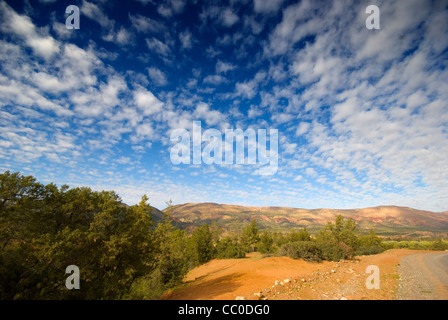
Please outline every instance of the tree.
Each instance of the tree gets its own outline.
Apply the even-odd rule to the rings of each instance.
[[[365,247],[380,246],[382,242],[381,239],[376,234],[373,229],[370,229],[368,234],[366,235],[361,236],[359,239],[359,243],[360,247]]]
[[[133,299],[157,299],[168,289],[179,285],[182,281],[189,269],[189,257],[186,251],[187,247],[186,242],[187,236],[185,230],[176,229],[173,225],[173,221],[171,218],[171,202],[169,202],[166,210],[164,211],[162,219],[157,225],[155,229],[155,244],[157,249],[154,257],[155,265],[154,270],[149,274],[136,280],[132,286],[128,298]]]
[[[242,230],[241,237],[241,242],[244,248],[248,251],[255,251],[255,246],[260,240],[259,233],[259,229],[257,224],[255,220],[252,220],[250,224]]]
[[[77,188],[71,189],[67,186],[58,187],[53,184],[43,185],[35,181],[33,177],[25,177],[17,173],[4,172],[0,177],[0,299],[117,299],[123,297],[129,290],[135,280],[151,272],[155,266],[155,255],[157,248],[155,244],[153,223],[146,195],[139,204],[131,207],[123,206],[118,195],[109,191],[96,192],[88,188]],[[80,268],[82,290],[68,290],[65,286],[65,268],[70,265],[76,265]]]
[[[272,252],[274,248],[273,249],[274,240],[272,234],[268,231],[266,231],[260,236],[259,251],[264,254],[267,253]]]
[[[304,228],[298,231],[291,231],[287,236],[287,240],[288,242],[303,241],[309,241],[311,240],[311,236],[309,232],[308,232],[306,228]]]
[[[201,264],[207,262],[213,258],[215,251],[213,246],[212,237],[208,224],[206,224],[194,230],[189,241],[191,256],[191,261],[196,265]]]
[[[329,222],[320,230],[316,236],[316,240],[321,250],[322,255],[325,260],[336,260],[352,258],[355,250],[358,249],[359,245],[358,237],[356,233],[356,222],[352,219],[345,220],[342,215],[338,215],[335,220],[334,224]]]
[[[216,246],[216,257],[219,259],[244,258],[245,256],[245,252],[241,246],[230,238],[231,237],[225,237],[218,241],[218,242]]]

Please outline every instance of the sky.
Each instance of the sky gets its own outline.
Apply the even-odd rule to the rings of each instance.
[[[72,187],[87,186],[95,190],[115,190],[126,204],[136,204],[145,193],[151,204],[162,209],[170,199],[175,204],[191,202],[210,202],[255,206],[282,206],[302,208],[361,208],[382,205],[395,205],[435,211],[448,211],[448,1],[403,0],[399,1],[317,1],[257,0],[223,1],[175,0],[80,1],[27,0],[0,2],[0,173],[7,170],[33,176],[42,183],[67,184]],[[270,130],[278,131],[278,151],[268,151],[278,159],[278,168],[267,175],[260,174],[261,163],[204,163],[173,163],[171,153],[177,141],[170,137],[179,128],[191,134],[194,121],[201,123],[202,132],[211,129],[224,135],[227,129],[264,130],[268,133],[267,150],[273,145],[269,137]],[[365,10],[371,4],[379,8],[379,29],[367,29],[366,21],[372,13]],[[79,29],[68,29],[66,22],[74,23],[66,9],[70,4],[79,7]]]

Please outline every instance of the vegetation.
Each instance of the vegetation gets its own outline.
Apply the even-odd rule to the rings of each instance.
[[[59,188],[55,184],[42,185],[30,176],[7,172],[0,174],[0,299],[155,299],[168,289],[180,284],[184,276],[189,269],[214,257],[214,246],[211,241],[211,233],[208,226],[200,227],[191,234],[175,228],[168,214],[156,226],[153,221],[147,196],[143,196],[139,204],[130,207],[123,205],[118,195],[108,191],[97,192],[87,188],[70,188],[65,185]],[[68,290],[65,285],[65,280],[69,276],[65,271],[68,265],[76,265],[80,270],[80,290]]]
[[[386,249],[402,249],[402,248],[414,250],[438,250],[436,251],[448,250],[448,241],[440,239],[433,240],[414,240],[392,241],[384,241],[382,245]]]
[[[313,237],[306,228],[283,233],[266,230],[262,231],[254,220],[233,230],[225,231],[215,223],[203,225],[189,232],[175,226],[170,216],[170,204],[163,217],[154,222],[146,194],[138,205],[130,206],[123,205],[119,196],[112,191],[93,191],[88,188],[70,188],[66,185],[59,187],[53,184],[43,185],[31,177],[7,171],[0,175],[0,299],[157,299],[166,291],[179,285],[189,270],[214,258],[224,259],[245,257],[246,253],[256,251],[266,254],[286,256],[313,261],[350,259],[357,255],[379,253],[386,249],[397,248],[448,250],[448,241],[382,241],[372,229],[368,234],[361,235],[357,229],[355,221],[338,216],[333,223],[329,222]],[[80,270],[80,290],[68,290],[64,283],[69,275],[64,272],[69,265],[77,265]]]
[[[317,261],[327,260],[334,261],[338,261],[342,259],[352,259],[355,255],[379,253],[385,250],[381,245],[381,239],[372,231],[367,235],[361,236],[357,230],[356,222],[351,219],[345,219],[340,215],[335,218],[335,223],[329,222],[317,233],[313,239],[306,229],[291,233],[278,238],[278,254],[295,258],[301,258],[306,260]]]

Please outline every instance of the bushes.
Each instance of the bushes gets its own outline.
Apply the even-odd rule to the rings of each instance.
[[[349,259],[353,258],[354,252],[353,248],[342,242],[337,243],[337,242],[333,243],[329,242],[318,242],[318,247],[320,248],[321,256],[322,260],[337,261],[345,259]]]
[[[380,238],[377,236],[373,230],[370,230],[369,234],[361,236],[359,239],[359,243],[360,247],[355,251],[355,255],[368,255],[377,254],[383,252],[385,249]]]
[[[221,259],[243,258],[245,257],[245,252],[243,248],[237,243],[233,241],[230,237],[225,237],[217,243],[216,248],[216,258]]]
[[[191,261],[196,265],[202,264],[209,261],[214,257],[215,253],[215,249],[212,242],[212,234],[210,231],[209,225],[206,224],[194,230],[191,236],[188,240],[188,250],[190,254]]]
[[[298,259],[300,258],[305,260],[314,261],[322,261],[322,254],[320,249],[316,243],[311,241],[296,241],[294,242],[286,243],[279,248],[278,254],[282,256],[286,256],[290,257],[294,259]]]
[[[279,237],[280,244],[278,254],[295,258],[301,258],[306,260],[319,261],[323,260],[336,261],[344,259],[352,259],[355,255],[368,254],[375,254],[384,251],[381,245],[381,239],[372,231],[368,234],[361,237],[356,230],[356,223],[351,219],[346,220],[341,216],[337,216],[334,223],[330,222],[319,231],[315,239],[312,239],[305,229],[295,233],[289,233],[288,235]],[[297,239],[298,237],[302,241],[287,241]]]
[[[31,177],[24,177],[17,173],[4,172],[0,178],[0,299],[119,299],[128,293],[134,281],[151,273],[156,266],[157,242],[155,238],[151,211],[145,195],[139,205],[124,208],[118,195],[113,192],[95,192],[88,188],[79,188],[69,189],[66,185],[59,188],[53,184],[45,185],[38,183]],[[82,290],[68,290],[65,286],[65,268],[73,264],[80,268]]]
[[[387,249],[401,249],[422,250],[433,250],[440,251],[448,249],[448,242],[441,239],[435,240],[413,240],[391,241],[384,241],[383,246]]]
[[[377,245],[372,245],[374,246],[364,246],[357,249],[355,253],[356,256],[361,255],[369,255],[378,254],[385,251],[385,248],[381,246]]]
[[[261,252],[263,254],[270,253],[273,251],[274,247],[274,240],[272,235],[270,232],[266,231],[260,237],[260,242],[258,248],[260,253]]]

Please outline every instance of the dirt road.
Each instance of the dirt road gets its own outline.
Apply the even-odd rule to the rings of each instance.
[[[397,299],[406,300],[448,300],[448,252],[436,253],[419,253],[403,257],[400,262],[399,269],[400,280]]]

